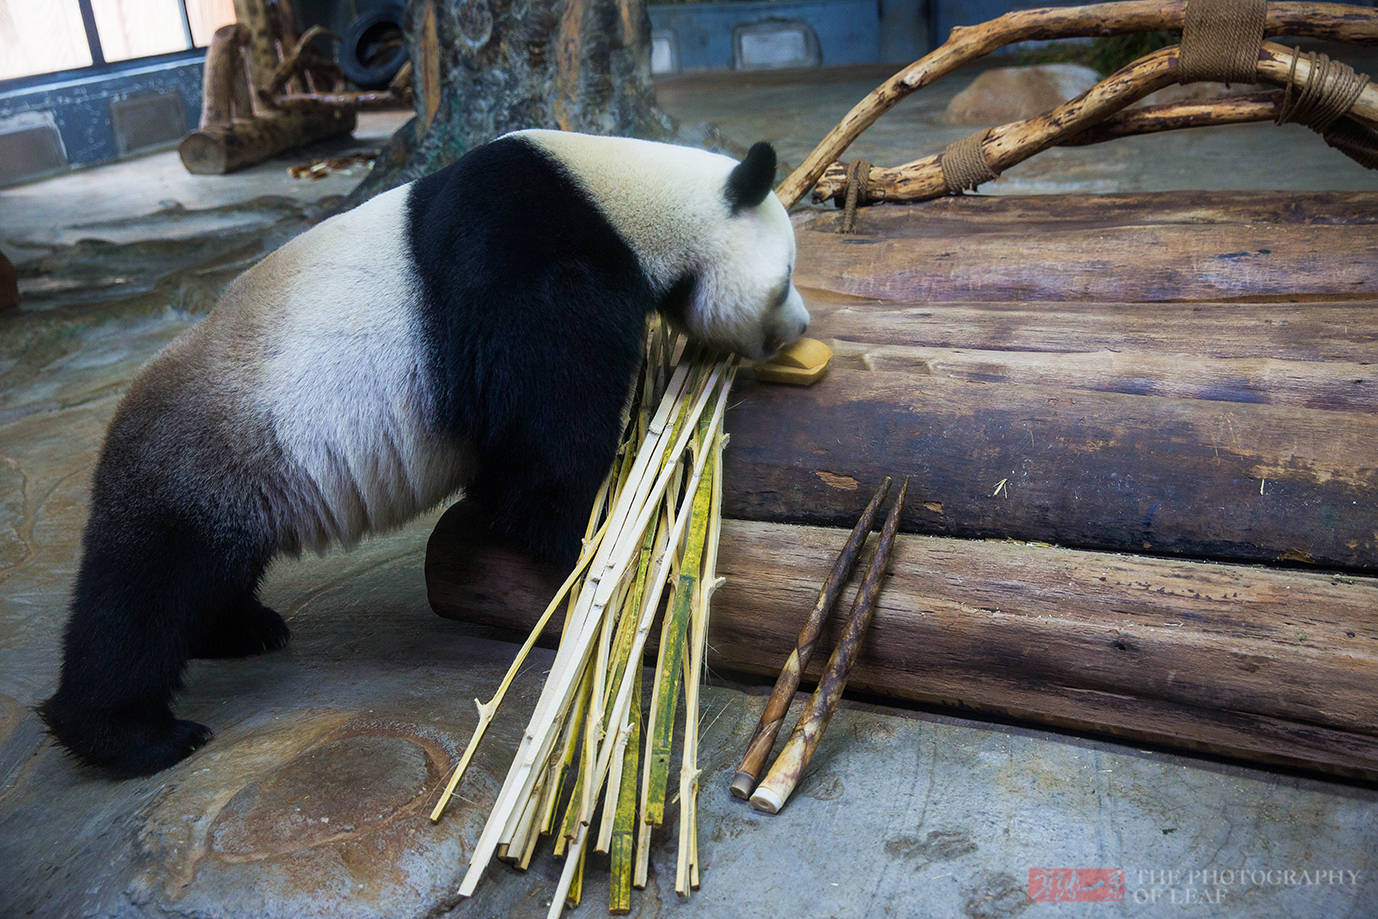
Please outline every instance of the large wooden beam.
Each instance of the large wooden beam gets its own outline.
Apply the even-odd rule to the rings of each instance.
[[[900,539],[866,644],[848,688],[893,698],[951,706],[1053,726],[1373,780],[1378,774],[1378,583],[1372,579],[1078,551],[1014,543],[908,536]],[[709,639],[709,667],[773,677],[783,662],[846,530],[727,520],[723,529],[718,571],[728,579],[714,599]],[[427,550],[426,574],[432,605],[441,615],[515,630],[532,626],[558,579],[488,545],[460,504],[442,518]],[[819,646],[832,646],[839,628],[835,616]],[[809,677],[816,678],[823,655],[817,655]]]
[[[797,285],[865,298],[917,301],[971,301],[1080,300],[1118,302],[1249,299],[1254,300],[1378,299],[1378,192],[1300,194],[1175,192],[1162,194],[947,198],[915,206],[877,206],[860,213],[855,235],[836,234],[839,215],[831,211],[804,222],[798,230]]]
[[[727,456],[726,507],[730,515],[754,520],[849,525],[865,501],[855,485],[888,474],[911,474],[923,499],[906,510],[906,530],[967,537],[1008,537],[1090,548],[1378,570],[1378,374],[1378,194],[1182,193],[1147,195],[951,198],[920,206],[870,208],[853,235],[836,234],[831,214],[799,219],[796,279],[814,315],[810,334],[831,341],[837,354],[827,378],[806,390],[741,381],[728,424],[735,440]]]

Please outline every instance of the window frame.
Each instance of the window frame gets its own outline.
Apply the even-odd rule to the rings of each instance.
[[[105,58],[93,11],[91,0],[75,0],[80,14],[92,63],[79,67],[28,75],[0,80],[0,92],[89,77],[113,74],[157,64],[197,60],[204,56],[206,47],[194,44],[186,0],[176,0],[185,44],[183,49],[109,62]]]

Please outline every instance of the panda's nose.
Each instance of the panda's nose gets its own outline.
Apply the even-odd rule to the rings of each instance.
[[[797,338],[803,337],[807,333],[809,326],[809,320],[805,320],[799,323],[795,336]]]

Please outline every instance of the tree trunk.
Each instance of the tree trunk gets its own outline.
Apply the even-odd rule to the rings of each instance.
[[[656,107],[650,81],[650,24],[644,0],[407,0],[406,32],[414,76],[415,118],[396,133],[381,154],[373,171],[348,199],[349,206],[396,185],[435,171],[487,140],[516,129],[536,127],[664,139],[673,135],[672,121]]]

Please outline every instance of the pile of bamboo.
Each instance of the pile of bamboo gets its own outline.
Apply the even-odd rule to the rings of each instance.
[[[735,362],[678,343],[662,327],[651,333],[638,403],[616,462],[595,501],[579,562],[545,610],[493,698],[479,705],[480,723],[431,819],[438,819],[518,669],[558,606],[569,603],[557,656],[458,892],[471,895],[493,855],[525,870],[541,836],[554,836],[553,848],[566,862],[549,915],[578,904],[588,846],[611,858],[610,909],[619,913],[630,910],[630,887],[646,884],[652,829],[664,821],[671,780],[672,743],[681,695],[685,710],[678,779],[679,845],[675,890],[685,897],[697,885],[698,697],[707,636],[709,599],[717,586],[717,548],[721,517],[722,423]],[[648,708],[642,712],[642,657],[668,584],[674,585],[660,629],[659,656]]]

